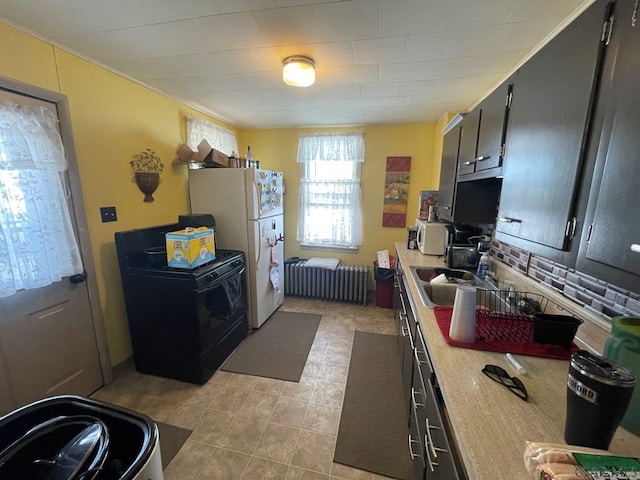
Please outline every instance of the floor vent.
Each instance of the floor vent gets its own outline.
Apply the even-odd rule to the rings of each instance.
[[[340,265],[334,270],[324,268],[310,267],[305,266],[305,260],[292,263],[285,263],[285,295],[307,297],[311,298],[367,304],[367,286],[369,271],[368,266],[348,265]]]

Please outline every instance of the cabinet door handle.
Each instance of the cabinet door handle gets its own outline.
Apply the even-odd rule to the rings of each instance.
[[[631,251],[635,253],[640,253],[640,244],[632,244],[631,247]]]
[[[409,451],[411,458],[411,460],[413,460],[420,457],[419,455],[414,453],[412,448],[412,444],[416,443],[419,444],[419,441],[415,440],[412,439],[412,435],[410,433],[408,436],[408,443]]]
[[[440,430],[438,427],[431,426],[429,423],[429,419],[427,416],[425,420],[426,430],[425,438],[427,445],[430,447],[426,450],[430,450],[431,454],[429,456],[437,459],[437,451],[440,449],[436,449],[434,445],[433,446],[433,441],[431,435],[431,429]],[[437,462],[435,465],[437,466]]]
[[[450,210],[451,208],[451,206],[441,206],[443,207],[438,207],[444,210]]]
[[[481,155],[476,158],[476,161],[483,161],[488,160],[490,159],[490,155]]]
[[[479,159],[475,159],[468,161],[464,162],[464,165],[471,165],[475,163]]]
[[[509,217],[498,217],[497,220],[498,221],[506,223],[522,223],[522,220]]]
[[[403,337],[405,337],[409,335],[409,333],[407,327],[403,325],[401,328],[401,332]]]
[[[413,338],[410,331],[409,333],[408,331],[408,335],[410,342],[410,348],[413,350],[415,350],[415,344]]]
[[[412,400],[416,407],[423,407],[426,405],[417,402],[416,398],[415,397],[416,394],[423,396],[425,395],[423,394],[425,393],[416,391],[414,387],[412,387],[411,390],[411,396]]]
[[[414,356],[417,363],[417,365],[422,365],[429,364],[428,357],[428,355],[424,352],[421,351],[416,347],[414,351]],[[419,358],[419,353],[424,353],[424,354],[427,359],[428,360],[424,360],[424,361]]]
[[[429,468],[431,472],[435,472],[435,468],[433,468],[439,465],[435,462],[433,462],[431,456],[429,447],[424,450],[426,451],[427,461]],[[425,444],[429,445],[428,444],[428,438],[426,433],[424,436]]]

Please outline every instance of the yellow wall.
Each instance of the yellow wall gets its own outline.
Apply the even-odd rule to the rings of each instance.
[[[192,114],[213,120],[167,97],[0,22],[0,75],[61,93],[68,97],[74,139],[82,185],[82,192],[96,270],[98,288],[112,364],[116,365],[132,355],[121,285],[115,252],[114,233],[118,231],[177,221],[177,215],[187,212],[186,166],[171,167],[177,146],[185,140],[185,114]],[[165,165],[161,183],[154,195],[155,202],[143,203],[143,195],[133,182],[129,162],[132,156],[146,148],[155,149]],[[118,222],[101,223],[99,208],[105,206],[116,206]]]
[[[179,214],[187,212],[186,166],[171,166],[177,146],[185,140],[185,115],[190,114],[217,121],[169,98],[5,24],[0,23],[0,76],[61,93],[68,97],[71,118],[93,258],[96,266],[97,284],[112,364],[117,365],[131,356],[132,352],[114,244],[114,232],[176,221]],[[372,264],[377,250],[386,249],[393,251],[394,242],[406,239],[406,229],[381,227],[384,184],[385,160],[387,156],[412,156],[412,163],[407,225],[412,225],[417,211],[419,190],[438,188],[439,155],[435,155],[436,124],[365,126],[366,161],[362,169],[365,243],[357,254],[337,254],[347,263]],[[286,186],[286,256],[337,256],[320,252],[300,251],[295,241],[298,166],[296,160],[298,133],[318,130],[276,129],[240,131],[238,137],[241,153],[250,143],[255,160],[261,160],[261,167],[284,171]],[[144,203],[142,194],[133,182],[128,163],[132,156],[146,148],[155,149],[165,165],[161,184],[155,194],[153,203]],[[101,223],[99,208],[104,206],[116,206],[118,222]]]
[[[376,251],[387,249],[393,254],[395,241],[406,241],[406,228],[394,228],[382,227],[382,214],[386,160],[386,156],[408,156],[412,157],[409,197],[406,225],[414,225],[418,210],[419,190],[438,189],[439,171],[440,156],[434,157],[436,124],[431,123],[371,126],[343,129],[290,129],[244,130],[239,133],[239,149],[244,152],[250,144],[254,160],[260,160],[260,168],[284,171],[286,189],[285,202],[285,257],[297,256],[302,258],[317,257],[338,257],[345,263],[371,265],[376,258]],[[296,241],[299,167],[296,161],[298,135],[304,132],[352,130],[364,131],[366,160],[362,167],[362,190],[364,243],[357,253],[341,253],[301,249]]]

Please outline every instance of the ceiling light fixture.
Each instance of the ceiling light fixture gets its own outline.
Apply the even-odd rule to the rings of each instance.
[[[283,60],[283,81],[288,85],[299,87],[307,87],[312,85],[315,81],[315,63],[311,58],[304,56],[289,56]]]

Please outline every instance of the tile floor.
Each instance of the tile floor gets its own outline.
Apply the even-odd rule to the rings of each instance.
[[[142,412],[156,420],[193,430],[192,434],[165,470],[165,480],[223,480],[246,479],[323,480],[331,479],[382,480],[388,478],[332,462],[354,334],[355,330],[395,335],[396,329],[392,310],[379,308],[372,304],[366,306],[287,297],[281,310],[323,314],[322,318],[301,379],[299,383],[218,371],[207,384],[200,386],[138,373],[132,368],[119,372],[114,382],[95,393],[93,397]]]

